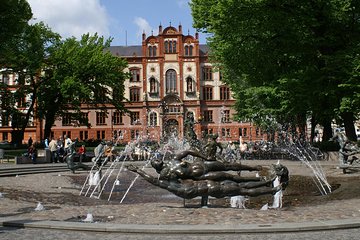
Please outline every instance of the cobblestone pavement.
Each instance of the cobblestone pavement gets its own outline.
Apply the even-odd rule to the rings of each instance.
[[[16,177],[0,178],[0,188],[26,193],[23,198],[13,199],[6,196],[14,193],[4,191],[0,200],[0,218],[2,222],[12,220],[44,220],[67,221],[81,221],[88,213],[92,213],[95,219],[113,224],[189,224],[193,225],[200,224],[230,225],[235,227],[244,224],[300,223],[311,222],[321,222],[329,220],[346,219],[360,219],[360,196],[344,200],[332,200],[330,204],[318,205],[314,204],[306,206],[289,206],[279,210],[260,211],[259,209],[237,209],[226,207],[211,206],[207,208],[191,207],[184,208],[182,199],[176,198],[151,185],[151,191],[154,195],[160,195],[164,201],[149,201],[139,198],[141,201],[124,204],[104,201],[82,197],[84,203],[74,202],[73,196],[78,196],[82,186],[73,183],[73,175],[69,172],[54,173],[27,175]],[[36,239],[100,239],[153,239],[154,235],[76,232],[56,230],[36,229],[10,229],[3,227],[0,231],[0,239],[34,239],[29,236],[36,236]],[[162,239],[245,239],[277,239],[281,237],[285,239],[358,239],[359,229],[316,232],[265,234],[220,234],[215,236],[201,235],[191,236],[160,235]],[[328,175],[344,178],[360,176],[359,172],[344,175],[341,170],[337,169],[337,162],[321,162],[323,170]],[[291,175],[308,176],[312,174],[302,163],[290,161],[281,162],[288,167]],[[39,194],[43,195],[45,211],[34,211],[37,204],[36,200]],[[247,161],[246,164],[267,166],[276,161]],[[85,172],[79,173],[74,176],[85,176]],[[136,194],[141,196],[141,192],[134,192]]]

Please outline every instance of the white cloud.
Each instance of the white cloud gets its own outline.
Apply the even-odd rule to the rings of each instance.
[[[138,26],[137,37],[138,38],[140,38],[141,37],[143,32],[145,32],[147,36],[151,35],[151,32],[153,29],[150,25],[147,20],[141,17],[137,17],[134,19],[134,23]],[[158,34],[154,32],[154,35]]]
[[[100,36],[109,37],[109,17],[107,14],[105,7],[100,4],[100,0],[28,0],[31,7],[36,22],[42,21],[50,27],[53,31],[58,33],[64,38],[74,36],[78,38],[82,35],[88,33],[93,34],[97,32]]]

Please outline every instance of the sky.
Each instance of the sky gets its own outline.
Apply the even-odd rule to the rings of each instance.
[[[158,28],[161,23],[163,29],[171,25],[177,28],[181,23],[183,33],[194,35],[196,31],[192,26],[193,23],[190,8],[188,4],[190,0],[28,0],[33,12],[33,18],[32,22],[37,22],[42,21],[50,27],[53,31],[58,33],[64,38],[73,36],[79,39],[82,35],[88,33],[92,34],[97,33],[101,36],[113,38],[111,46],[122,46],[141,45],[142,41],[142,33],[145,32],[147,36],[158,34]],[[201,44],[206,44],[206,37],[204,33],[199,33],[199,39]]]

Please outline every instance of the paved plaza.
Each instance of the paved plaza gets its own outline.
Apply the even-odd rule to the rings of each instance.
[[[52,238],[40,237],[45,231],[60,237],[67,228],[66,234],[75,231],[71,236],[86,235],[86,239],[95,239],[98,233],[92,233],[87,231],[102,232],[111,239],[124,239],[118,236],[129,236],[125,239],[149,239],[149,234],[164,234],[172,239],[178,239],[175,234],[190,234],[187,239],[191,239],[192,234],[205,239],[205,234],[214,234],[219,237],[213,239],[231,239],[237,234],[244,236],[250,235],[246,239],[257,239],[254,234],[267,234],[267,239],[273,239],[271,232],[276,232],[290,238],[292,233],[300,231],[296,236],[306,239],[316,239],[310,237],[309,230],[317,230],[316,234],[310,235],[319,237],[323,234],[334,237],[338,235],[335,239],[352,239],[351,234],[355,236],[359,234],[360,220],[360,194],[347,198],[332,197],[325,205],[321,200],[330,196],[315,196],[319,200],[319,204],[313,201],[308,204],[290,206],[286,205],[281,209],[260,210],[259,208],[236,209],[226,205],[219,205],[212,198],[208,208],[201,208],[197,203],[198,199],[185,201],[188,207],[184,207],[184,201],[163,190],[151,185],[140,191],[135,183],[129,194],[129,199],[121,204],[116,196],[108,202],[107,199],[97,199],[79,196],[82,185],[76,179],[86,178],[87,172],[82,171],[75,174],[68,172],[35,174],[0,178],[0,191],[3,195],[0,199],[0,220],[5,226],[0,231],[0,236],[22,236],[22,231],[33,234],[39,233],[39,239],[57,239],[57,237]],[[341,170],[337,168],[337,162],[329,161],[323,161],[321,166],[327,176],[338,179],[339,183],[333,193],[336,197],[343,191],[347,191],[346,184],[360,178],[360,173],[343,174]],[[290,170],[290,185],[292,176],[312,176],[311,172],[303,163],[292,161],[282,161]],[[246,161],[246,164],[268,166],[277,161]],[[94,223],[86,223],[82,221],[89,212],[94,216]],[[35,209],[40,200],[45,209],[37,212]],[[354,193],[359,192],[359,185],[353,184]],[[26,228],[15,230],[6,226],[16,226]],[[284,191],[284,204],[290,198]],[[333,235],[329,229],[336,229]],[[138,182],[144,181],[139,177]],[[70,239],[68,236],[61,239]]]

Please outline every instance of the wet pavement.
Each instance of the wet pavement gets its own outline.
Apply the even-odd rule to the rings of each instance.
[[[330,229],[330,225],[337,228],[360,227],[360,192],[359,187],[360,173],[343,174],[335,162],[327,161],[321,162],[321,166],[334,188],[333,193],[323,196],[315,192],[316,184],[311,179],[313,174],[303,163],[291,161],[282,161],[290,170],[290,184],[292,179],[297,179],[299,191],[289,188],[284,193],[283,208],[260,211],[261,205],[273,203],[271,196],[250,198],[246,204],[247,209],[230,208],[229,199],[210,199],[208,208],[200,208],[200,199],[184,200],[173,195],[165,190],[156,187],[149,184],[142,179],[138,178],[126,197],[123,203],[119,203],[128,187],[136,175],[130,172],[124,172],[119,177],[120,185],[116,185],[109,202],[107,200],[111,187],[107,187],[101,199],[78,196],[88,173],[81,171],[74,174],[69,172],[37,174],[15,177],[0,178],[0,191],[3,195],[0,199],[0,222],[5,223],[17,222],[28,223],[31,231],[38,231],[31,228],[31,223],[44,224],[44,229],[50,228],[51,224],[61,226],[74,225],[81,229],[88,225],[96,231],[100,231],[101,224],[112,226],[108,232],[117,228],[133,226],[141,229],[141,226],[157,226],[165,232],[173,226],[179,226],[188,231],[188,229],[203,229],[204,233],[221,229],[225,231],[213,239],[223,239],[224,234],[230,232],[234,233],[234,229],[263,229],[270,228],[274,231],[292,223],[292,231],[300,231],[302,226],[318,226],[312,230]],[[268,166],[277,161],[249,161],[245,164]],[[87,223],[83,222],[89,212],[93,215],[95,223]],[[41,211],[34,211],[40,201],[45,209]],[[144,234],[140,234],[126,239],[143,239]],[[153,169],[146,168],[150,173],[154,174]],[[113,176],[108,182],[114,182]],[[352,239],[351,235],[347,235],[347,239]],[[9,235],[10,231],[4,230]]]

